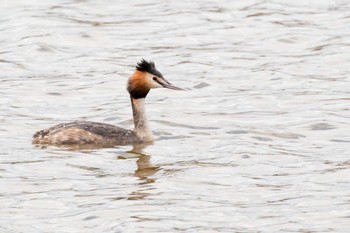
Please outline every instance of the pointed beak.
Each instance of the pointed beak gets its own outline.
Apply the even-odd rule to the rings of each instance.
[[[161,82],[158,82],[162,87],[174,90],[183,90],[181,91],[187,90],[182,88],[172,85],[174,84],[169,83],[168,81],[163,78],[162,80],[161,78]]]
[[[161,85],[165,88],[171,89],[174,90],[180,90],[184,91],[185,89],[172,85],[174,84],[168,83],[164,83]]]

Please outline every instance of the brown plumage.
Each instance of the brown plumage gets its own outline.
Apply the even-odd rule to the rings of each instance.
[[[125,129],[108,124],[86,121],[77,121],[66,124],[60,124],[55,126],[48,129],[42,130],[34,134],[33,139],[34,144],[61,145],[82,145],[86,144],[109,145],[121,145],[139,142],[138,138],[135,133],[131,130]]]
[[[150,85],[145,77],[145,72],[135,70],[134,74],[130,77],[128,81],[128,85],[127,89],[131,96],[137,99],[138,98],[145,98],[150,90]]]

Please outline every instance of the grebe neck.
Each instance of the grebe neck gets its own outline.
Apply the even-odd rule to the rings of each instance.
[[[145,98],[135,98],[131,97],[131,101],[133,114],[134,126],[134,130],[133,130],[139,138],[143,141],[152,141],[154,140],[152,132],[149,127],[148,121],[146,116],[145,105],[144,107]]]

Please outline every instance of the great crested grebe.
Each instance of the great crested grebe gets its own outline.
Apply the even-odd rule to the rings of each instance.
[[[87,121],[76,121],[69,123],[65,123],[54,126],[50,128],[39,131],[33,135],[32,143],[36,144],[57,145],[122,145],[146,142],[150,142],[154,140],[153,135],[149,127],[145,112],[144,101],[150,89],[163,87],[175,90],[185,90],[170,84],[156,68],[154,62],[142,59],[141,62],[137,63],[136,69],[132,76],[129,79],[127,85],[127,89],[130,95],[133,114],[134,126],[133,130],[124,129],[113,125]]]

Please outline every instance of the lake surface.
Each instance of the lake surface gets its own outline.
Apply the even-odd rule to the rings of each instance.
[[[350,1],[282,1],[156,1],[2,1],[0,5],[0,233],[154,232],[350,232],[350,110]],[[158,68],[169,81],[191,91],[152,90],[147,98],[147,111],[151,126],[157,139],[153,145],[125,146],[112,148],[75,150],[64,148],[35,146],[30,143],[33,132],[63,122],[86,120],[103,122],[133,128],[129,96],[126,90],[126,82],[140,58],[155,60]]]

